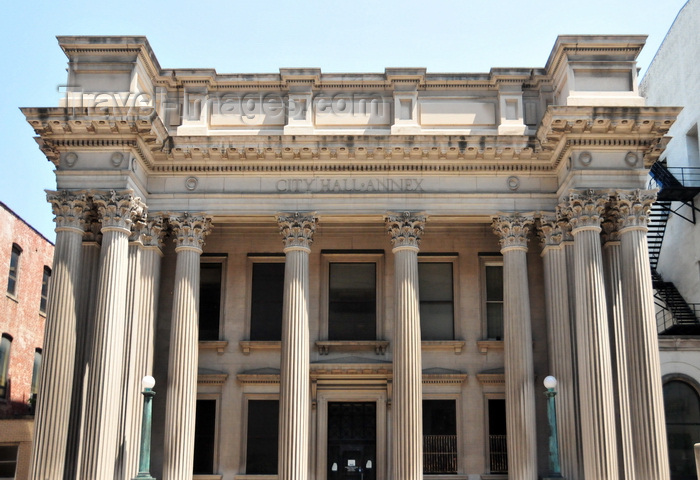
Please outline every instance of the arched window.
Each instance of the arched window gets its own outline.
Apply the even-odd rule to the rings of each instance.
[[[12,248],[8,278],[7,293],[11,295],[16,295],[16,291],[18,279],[18,273],[19,263],[20,257],[22,250],[17,244],[13,244]]]
[[[700,442],[700,398],[695,388],[685,381],[674,379],[664,384],[663,388],[669,456],[672,480],[684,480],[695,479],[694,443]]]

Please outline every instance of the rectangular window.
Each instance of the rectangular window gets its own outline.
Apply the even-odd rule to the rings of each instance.
[[[18,445],[2,445],[0,448],[0,479],[13,479],[15,478],[18,450]]]
[[[9,382],[8,374],[10,353],[12,342],[12,337],[7,334],[3,333],[0,339],[0,398],[8,398]]]
[[[422,340],[454,340],[453,272],[453,263],[434,263],[422,262],[418,264],[420,307],[421,335]]]
[[[457,453],[456,400],[423,400],[423,436],[424,474],[456,474],[458,470]]]
[[[10,265],[8,277],[7,293],[11,295],[16,295],[16,291],[18,279],[18,275],[19,261],[22,250],[17,244],[13,244],[11,254]]]
[[[200,267],[200,288],[199,311],[199,341],[214,341],[219,340],[220,330],[221,305],[222,293],[222,281],[223,263],[219,261],[203,258]]]
[[[256,263],[252,264],[251,320],[250,327],[250,341],[281,341],[285,264],[281,262],[269,263]]]
[[[195,436],[194,455],[193,474],[214,474],[214,469],[215,436],[216,430],[216,406],[217,401],[213,399],[198,399],[196,403]]]
[[[246,467],[246,474],[276,475],[278,470],[278,459],[277,454],[278,438],[279,400],[248,400],[247,430]]]
[[[487,335],[487,339],[502,340],[504,331],[503,328],[504,302],[503,289],[503,266],[490,264],[485,266],[485,302]]]
[[[42,283],[41,295],[40,304],[40,312],[46,314],[47,301],[48,297],[49,283],[51,275],[51,269],[45,266],[43,270]]]
[[[506,412],[504,399],[488,399],[488,406],[489,445],[489,467],[490,473],[508,473],[506,430]]]
[[[328,340],[376,340],[377,299],[376,284],[376,263],[330,263],[329,267]]]

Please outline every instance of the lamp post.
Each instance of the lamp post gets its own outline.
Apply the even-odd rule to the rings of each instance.
[[[133,480],[155,480],[150,474],[150,458],[151,436],[152,407],[151,402],[156,393],[152,390],[155,384],[155,379],[151,376],[145,376],[142,380],[144,403],[142,419],[141,440],[139,462],[139,472]]]
[[[547,413],[550,430],[549,443],[549,466],[550,474],[548,478],[561,478],[558,444],[556,416],[556,406],[555,401],[557,382],[556,378],[552,376],[547,376],[544,380],[544,385],[547,390],[545,393],[547,397]]]

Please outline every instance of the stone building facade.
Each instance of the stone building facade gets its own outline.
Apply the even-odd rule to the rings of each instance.
[[[646,236],[647,216],[656,192],[645,189],[648,169],[662,153],[679,108],[646,106],[637,89],[636,58],[644,43],[643,36],[561,36],[543,68],[495,69],[483,74],[431,74],[422,69],[400,68],[365,74],[326,74],[317,69],[281,69],[278,74],[220,74],[213,70],[163,69],[144,37],[58,37],[69,60],[69,91],[59,108],[23,108],[42,150],[56,167],[57,189],[47,195],[56,217],[56,255],[31,478],[130,479],[136,474],[141,412],[140,377],[152,373],[155,378],[152,471],[157,478],[373,480],[433,478],[533,480],[551,474],[543,377],[557,376],[561,469],[566,479],[668,479],[666,436]]]
[[[665,283],[674,285],[692,318],[692,324],[680,331],[669,331],[660,326],[660,355],[666,405],[670,414],[668,419],[669,447],[673,479],[697,479],[692,445],[700,441],[700,319],[700,228],[697,222],[697,209],[700,205],[696,194],[700,191],[700,149],[698,145],[698,126],[700,122],[700,66],[696,60],[700,54],[700,42],[697,37],[697,28],[700,23],[700,0],[690,0],[682,8],[664,40],[640,85],[640,90],[649,105],[678,105],[684,108],[669,132],[671,139],[660,160],[689,193],[686,204],[677,201],[671,204],[665,232],[658,262],[658,273]],[[659,318],[669,317],[668,312],[673,310],[659,297]],[[672,321],[678,323],[680,315],[676,314]]]
[[[44,327],[46,315],[47,298],[53,255],[53,244],[34,229],[4,204],[0,203],[0,263],[5,269],[6,294],[3,298],[0,315],[0,478],[11,478],[24,479],[28,478],[33,422],[34,403],[39,383],[39,372],[41,367]]]

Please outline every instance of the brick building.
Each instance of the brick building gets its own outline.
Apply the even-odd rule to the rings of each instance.
[[[6,291],[0,311],[0,477],[27,478],[33,420],[33,405],[38,386],[38,375],[41,363],[46,304],[54,247],[52,243],[29,225],[6,205],[0,203],[0,267],[4,269]]]

